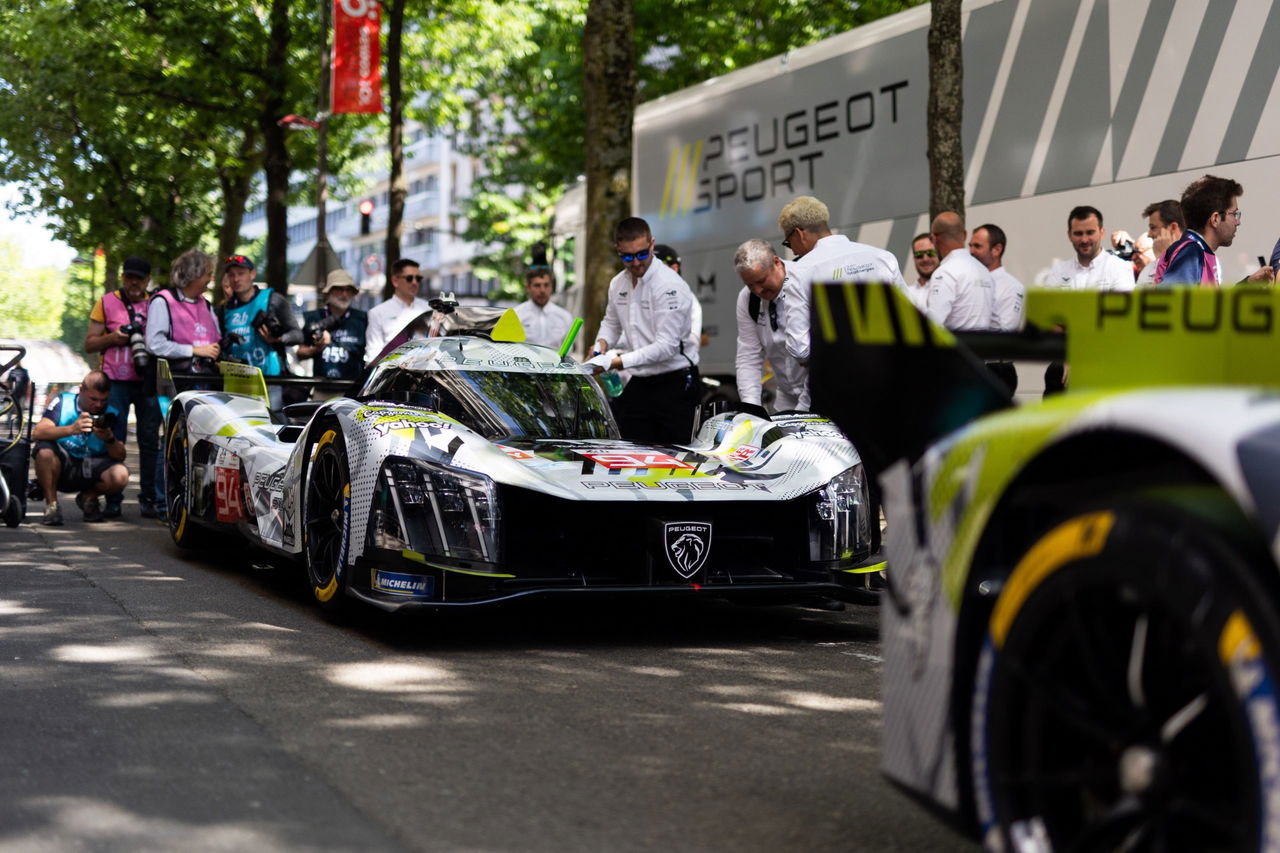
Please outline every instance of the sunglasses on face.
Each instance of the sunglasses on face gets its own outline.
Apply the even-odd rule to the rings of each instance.
[[[918,250],[913,252],[913,254],[916,259],[920,259],[928,257],[936,257],[937,253],[935,249],[928,249],[924,250]]]
[[[233,255],[226,258],[223,265],[251,265],[251,263],[247,257],[243,255]]]
[[[791,241],[791,237],[794,232],[801,229],[797,228],[794,228],[786,234],[782,242],[783,246],[788,249],[792,249]]]
[[[628,253],[618,252],[620,259],[625,263],[631,263],[637,261],[642,261],[646,260],[650,257],[651,252],[648,248],[635,253]]]
[[[400,278],[408,282],[423,282],[425,279],[424,275],[419,275],[401,274]]]

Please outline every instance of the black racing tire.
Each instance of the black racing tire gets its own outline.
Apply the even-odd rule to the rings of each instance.
[[[164,438],[164,479],[166,500],[167,524],[173,542],[183,549],[194,549],[207,547],[213,541],[211,532],[194,522],[189,514],[189,501],[191,492],[190,475],[190,455],[187,425],[185,415],[179,411],[171,417]]]
[[[342,431],[335,424],[324,429],[314,448],[314,455],[309,467],[305,485],[303,515],[303,548],[309,585],[318,606],[327,613],[336,614],[344,608],[348,578],[347,554],[351,527],[350,519],[351,479]]]
[[[1256,571],[1276,571],[1264,555],[1234,542],[1226,530],[1154,501],[1127,501],[1071,518],[1046,533],[1027,550],[1007,580],[992,611],[976,672],[971,721],[971,770],[979,822],[987,849],[1260,851],[1276,849],[1280,812],[1280,711],[1277,707],[1280,642],[1275,607]]]

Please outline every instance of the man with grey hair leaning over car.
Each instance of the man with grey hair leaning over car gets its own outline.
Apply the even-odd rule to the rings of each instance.
[[[788,203],[779,215],[778,224],[783,237],[783,246],[790,249],[797,257],[784,288],[786,296],[785,338],[787,351],[802,364],[807,364],[809,356],[809,297],[813,282],[876,282],[893,284],[905,289],[906,285],[896,259],[890,252],[853,241],[842,235],[832,233],[829,224],[829,211],[824,203],[812,196],[800,196]]]
[[[739,246],[734,257],[735,270],[744,284],[736,303],[737,343],[735,361],[736,385],[741,403],[762,407],[763,366],[767,360],[772,367],[776,384],[775,411],[808,410],[808,369],[788,353],[785,346],[784,285],[791,263],[779,258],[770,244],[763,239],[751,239]]]

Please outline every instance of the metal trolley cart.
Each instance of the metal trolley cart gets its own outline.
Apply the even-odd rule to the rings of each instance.
[[[26,348],[15,344],[0,344],[0,357],[5,359],[0,365],[0,417],[0,516],[9,528],[17,527],[25,517],[30,457],[32,419],[34,408],[34,396],[29,374],[19,365],[26,354]]]

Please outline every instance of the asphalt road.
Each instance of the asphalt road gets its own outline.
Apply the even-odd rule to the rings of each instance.
[[[886,783],[876,768],[881,715],[876,610],[863,608],[834,613],[790,607],[749,608],[726,605],[539,605],[401,618],[366,610],[337,625],[311,607],[297,573],[232,543],[207,554],[178,553],[161,526],[139,519],[130,500],[124,520],[86,526],[68,500],[64,529],[34,525],[43,504],[33,503],[28,525],[0,531],[0,850],[84,850],[779,851],[916,851],[972,849]]]

